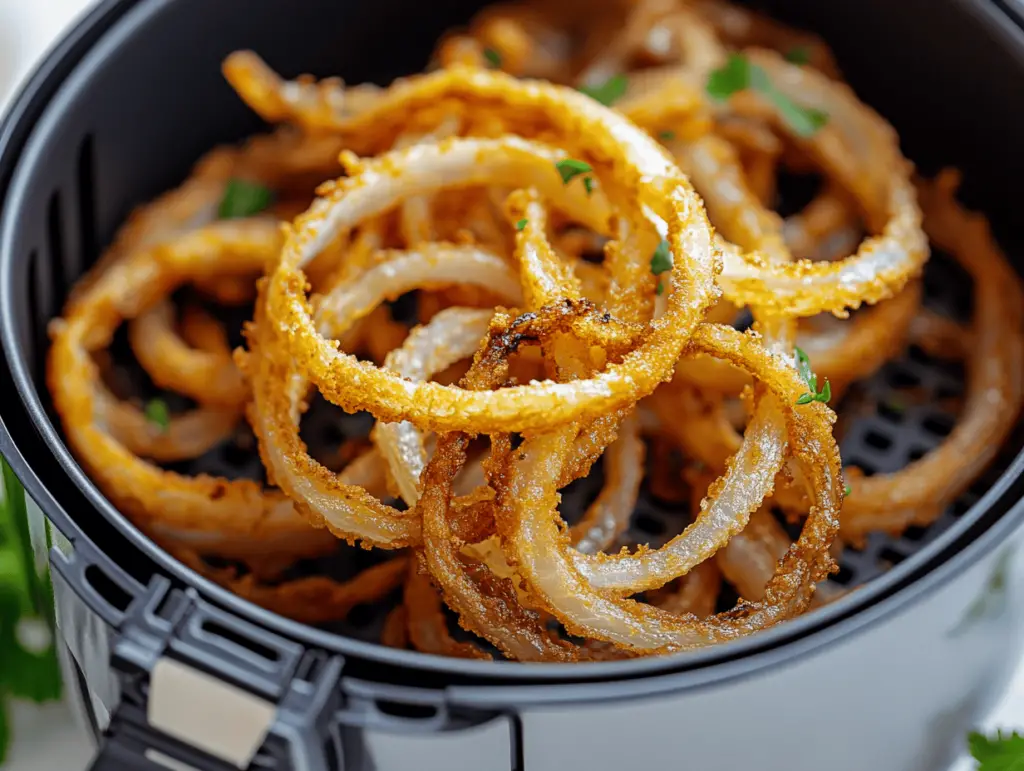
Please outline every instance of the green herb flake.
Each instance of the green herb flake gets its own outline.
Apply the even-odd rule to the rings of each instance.
[[[705,88],[710,97],[718,101],[726,101],[735,94],[748,89],[758,92],[774,105],[780,116],[799,137],[806,138],[811,137],[827,124],[829,118],[828,114],[820,110],[799,105],[772,84],[765,70],[741,54],[735,53],[730,55],[726,64],[710,73]]]
[[[811,368],[808,355],[799,347],[795,347],[795,356],[797,369],[798,373],[812,391],[817,391],[817,379]]]
[[[997,731],[994,737],[972,732],[968,738],[968,744],[972,757],[978,761],[978,771],[1024,771],[1024,737],[1016,732],[1005,734],[1001,731]]]
[[[249,217],[257,214],[268,208],[273,200],[273,194],[270,189],[258,183],[237,178],[233,178],[228,181],[218,209],[218,215],[220,219],[231,219]]]
[[[495,69],[501,68],[502,64],[502,58],[500,53],[492,48],[488,47],[483,49],[483,55],[488,64]]]
[[[852,489],[849,485],[845,485],[844,490],[844,496],[850,496],[852,493]]]
[[[797,135],[803,138],[808,138],[813,136],[829,122],[828,114],[820,110],[800,106],[780,92],[773,90],[768,96],[774,103],[783,119]]]
[[[706,92],[714,99],[718,101],[725,101],[735,94],[751,87],[752,83],[751,76],[755,66],[751,64],[748,58],[742,54],[734,53],[729,55],[727,62],[710,73],[706,85]]]
[[[828,403],[832,396],[830,383],[827,379],[819,392],[817,377],[811,368],[809,357],[801,348],[795,347],[796,368],[801,379],[807,384],[809,391],[798,397],[796,404],[803,405],[815,402]]]
[[[591,176],[587,176],[583,178],[583,182],[587,195],[590,196],[594,189],[594,181]]]
[[[827,404],[829,403],[832,397],[830,381],[826,380],[823,387],[816,397],[817,401]]]
[[[592,167],[588,163],[575,159],[570,158],[557,161],[555,165],[562,179],[563,183],[568,184],[571,180],[580,175],[589,173],[593,171]]]
[[[811,49],[807,46],[796,46],[785,52],[785,59],[789,62],[796,65],[804,66],[810,63],[811,57]]]
[[[595,86],[581,86],[578,90],[582,93],[606,106],[610,106],[624,95],[628,86],[628,78],[623,74],[616,74],[602,84]]]
[[[515,229],[518,231],[522,231],[526,226],[528,222],[527,218],[522,218],[515,223]]]
[[[665,142],[674,140],[676,135],[674,131],[670,130],[665,130],[658,133],[658,137],[661,141]]]
[[[656,287],[656,294],[659,296],[663,295],[665,290],[665,286],[664,281],[659,281]]]
[[[170,424],[170,411],[166,402],[163,399],[155,398],[148,401],[145,406],[144,413],[147,420],[162,432],[166,432],[169,428]]]
[[[673,266],[673,259],[669,248],[669,244],[667,240],[662,240],[655,250],[651,259],[651,272],[656,276],[671,270]]]

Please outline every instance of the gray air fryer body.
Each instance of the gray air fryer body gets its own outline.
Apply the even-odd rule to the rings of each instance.
[[[251,47],[287,76],[302,72],[381,82],[422,68],[437,36],[478,9],[473,0],[135,0],[105,0],[47,57],[0,128],[0,368],[0,448],[25,484],[43,548],[49,538],[68,682],[98,741],[97,768],[523,771],[632,768],[763,769],[767,771],[931,771],[945,767],[961,751],[965,734],[999,695],[1021,651],[1020,458],[1012,451],[934,527],[896,540],[876,539],[844,563],[849,575],[873,580],[824,609],[759,635],[709,650],[661,658],[571,666],[449,660],[402,651],[292,623],[243,602],[174,562],[131,526],[90,483],[62,443],[42,380],[47,321],[58,312],[69,289],[134,206],[175,185],[206,148],[260,130],[260,124],[220,78],[220,61],[232,50]],[[969,203],[990,213],[1018,269],[1024,234],[1015,187],[1024,176],[1024,33],[1009,9],[988,0],[792,0],[776,9],[827,36],[855,88],[899,128],[907,154],[929,172],[944,162],[964,168]],[[890,438],[885,452],[853,439],[856,459],[881,471],[903,464],[916,447],[935,445],[924,414],[876,419],[874,429]],[[902,370],[933,386],[942,374],[909,360]]]

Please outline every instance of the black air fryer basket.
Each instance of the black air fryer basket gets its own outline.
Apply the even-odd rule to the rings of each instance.
[[[348,82],[379,81],[421,70],[438,35],[481,7],[472,0],[105,0],[48,55],[0,127],[0,449],[25,484],[39,549],[50,545],[65,673],[79,713],[98,742],[95,768],[513,771],[643,768],[805,771],[930,771],[946,767],[962,748],[964,735],[998,698],[1021,652],[1021,472],[1020,431],[988,473],[929,529],[912,529],[898,540],[874,535],[862,551],[846,550],[838,581],[865,585],[825,608],[748,639],[676,656],[570,666],[451,660],[378,646],[373,613],[329,631],[290,622],[238,599],[175,562],[129,524],[95,488],[64,447],[43,381],[47,321],[60,311],[68,291],[134,206],[175,185],[206,148],[259,131],[259,123],[222,80],[219,63],[232,49],[253,48],[284,74],[342,75]],[[1011,5],[982,0],[790,0],[771,10],[828,38],[858,93],[897,126],[907,154],[927,172],[949,162],[965,170],[967,203],[990,214],[1005,248],[1024,273],[1024,229],[1017,186],[1024,175],[1024,30]],[[892,391],[909,384],[940,397],[962,389],[963,373],[911,351],[863,386],[870,409],[843,438],[843,459],[868,470],[893,471],[941,442],[952,419],[926,404],[897,412],[884,408]],[[970,290],[939,254],[926,274],[927,302],[961,314]],[[634,523],[645,541],[680,528],[673,514],[645,495]],[[214,452],[193,469],[238,475],[254,461]]]

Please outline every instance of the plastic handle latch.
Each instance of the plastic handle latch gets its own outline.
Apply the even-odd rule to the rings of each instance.
[[[169,580],[158,576],[130,603],[117,627],[111,647],[111,666],[121,686],[121,701],[112,718],[92,767],[94,771],[121,769],[160,769],[211,771],[252,768],[264,771],[339,771],[346,767],[340,740],[331,729],[341,708],[342,657],[308,649],[209,604],[193,590],[172,589]]]

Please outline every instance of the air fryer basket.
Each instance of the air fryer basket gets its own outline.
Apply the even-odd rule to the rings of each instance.
[[[0,449],[12,462],[58,545],[53,557],[60,626],[83,709],[107,737],[97,766],[159,768],[161,756],[197,768],[496,769],[617,768],[639,751],[654,767],[683,756],[703,768],[818,768],[823,756],[837,769],[934,769],[948,761],[965,731],[990,702],[1017,653],[1020,628],[1017,548],[1023,435],[1019,429],[990,470],[928,529],[912,528],[899,539],[873,535],[862,550],[845,550],[838,582],[866,586],[822,610],[747,640],[691,654],[569,667],[447,660],[376,646],[382,611],[361,613],[327,630],[306,628],[246,604],[173,562],[110,507],[64,448],[42,379],[47,321],[59,312],[71,284],[97,256],[131,208],[173,185],[204,150],[261,128],[219,76],[219,62],[231,49],[254,48],[288,76],[303,72],[382,82],[421,68],[437,36],[482,5],[475,1],[249,0],[107,0],[58,47],[26,88],[0,132],[0,323],[6,370],[0,378]],[[1014,97],[1024,76],[1024,32],[988,0],[813,2],[778,3],[779,9],[829,37],[856,89],[900,129],[906,153],[928,171],[950,162],[965,168],[968,202],[991,214],[1017,268],[1024,232],[1002,181],[1024,175],[1024,103]],[[934,406],[962,390],[963,372],[912,349],[850,395],[862,405],[842,438],[843,461],[877,473],[895,470],[942,442],[956,418]],[[969,284],[940,253],[925,273],[927,303],[960,318],[970,314]],[[654,542],[682,527],[677,514],[645,490],[633,522],[635,539]],[[225,445],[184,469],[234,476],[260,474],[256,458]],[[203,708],[247,712],[237,745],[202,728]],[[323,433],[307,437],[313,449],[364,428],[357,419],[315,421]],[[599,484],[595,476],[572,487],[563,509],[578,511]],[[904,404],[899,391],[911,387],[928,396],[923,404]],[[331,570],[354,569],[334,559]]]

